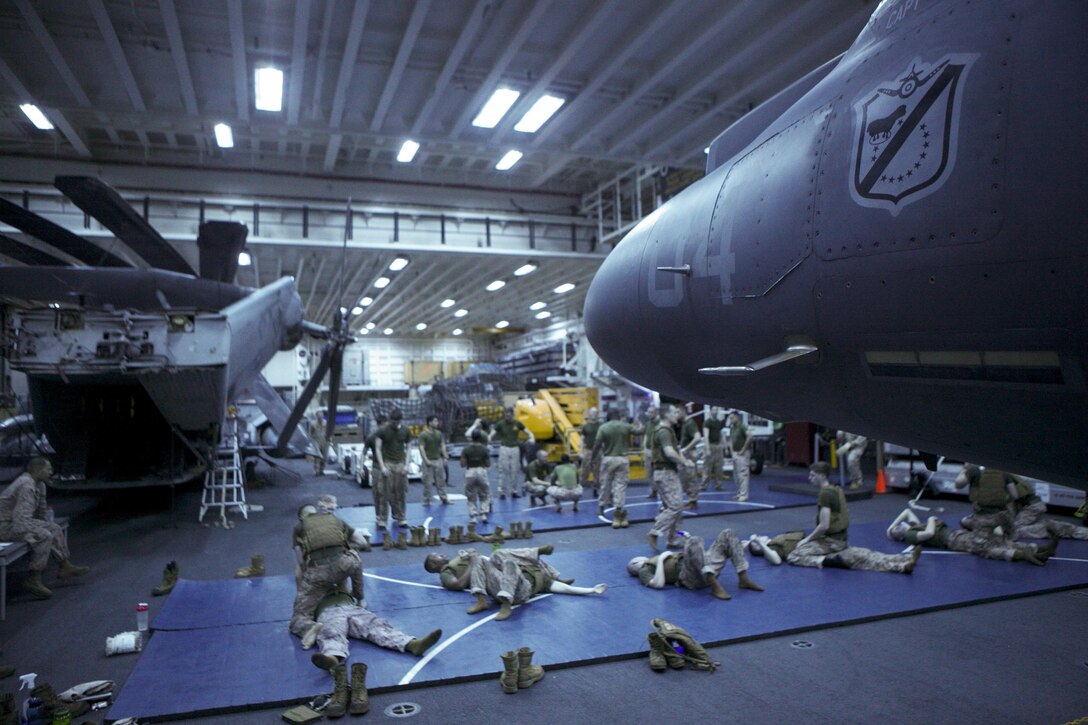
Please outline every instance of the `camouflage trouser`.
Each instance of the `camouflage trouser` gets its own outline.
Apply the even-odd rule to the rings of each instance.
[[[353,588],[360,596],[363,592],[362,566],[359,554],[351,549],[342,556],[327,564],[304,566],[300,577],[296,579],[296,593],[289,628],[292,634],[301,637],[314,623],[313,616],[318,604],[331,590],[350,576]]]
[[[407,469],[405,463],[387,463],[388,475],[384,475],[385,483],[385,495],[391,508],[393,519],[398,522],[406,521],[406,497],[408,485]]]
[[[1045,532],[1040,536],[1032,536],[1028,533],[1022,533],[1025,529],[1032,533],[1036,530],[1031,528],[1040,523],[1047,510],[1044,502],[1038,501],[1022,508],[1015,514],[1011,534],[1016,537],[1035,538],[1046,538],[1050,535],[1046,531],[1045,523],[1037,529]]]
[[[442,499],[446,499],[447,495],[446,488],[447,483],[445,466],[443,461],[440,459],[432,463],[423,462],[422,469],[423,501],[429,501],[432,495],[432,486],[436,494]]]
[[[599,453],[594,455],[591,449],[583,460],[579,475],[581,480],[588,483],[592,480],[592,487],[596,490],[598,489],[601,476],[601,457]]]
[[[996,527],[1000,526],[1006,530],[1010,527],[1011,523],[1008,512],[1003,510],[988,513],[976,512],[962,518],[960,523],[962,528],[991,534]]]
[[[795,548],[786,559],[788,563],[796,566],[817,567],[821,566],[824,557],[836,553],[848,569],[865,570],[883,572],[902,572],[913,557],[908,554],[884,554],[860,547],[851,547],[844,541],[825,538],[811,540]]]
[[[749,494],[749,483],[751,456],[750,452],[743,453],[733,453],[734,478],[736,482],[738,490],[737,498],[742,500],[748,498]]]
[[[683,506],[680,476],[676,471],[664,469],[654,471],[654,481],[660,496],[660,502],[664,508],[656,517],[650,532],[658,537],[665,536],[667,545],[671,546],[675,545],[676,532],[682,517]]]
[[[362,607],[349,605],[328,607],[320,615],[317,621],[323,625],[317,637],[317,645],[322,654],[347,659],[349,655],[349,647],[348,638],[368,641],[381,647],[402,652],[413,637],[398,630],[387,620]]]
[[[529,495],[533,496],[546,497],[549,486],[546,483],[542,484],[535,483],[527,479],[524,485],[525,492]]]
[[[696,466],[686,467],[680,468],[679,473],[682,484],[683,491],[689,502],[697,501],[699,492],[701,487],[701,483]],[[686,459],[695,463],[696,455],[694,449],[683,454]]]
[[[704,460],[704,480],[703,489],[708,488],[711,481],[715,482],[716,488],[721,489],[722,474],[723,468],[723,452],[721,444],[712,444],[708,443]]]
[[[704,547],[703,539],[696,535],[689,535],[685,541],[683,559],[679,576],[679,582],[688,589],[700,589],[708,586],[705,579],[705,574],[713,574],[715,578],[719,576],[727,560],[731,560],[738,574],[748,570],[748,563],[745,557],[742,544],[731,529],[723,529],[708,551]]]
[[[534,596],[534,580],[526,576],[523,567],[540,573],[542,581],[546,587],[560,576],[559,572],[539,558],[539,550],[535,548],[521,548],[517,549],[499,549],[489,557],[477,555],[470,564],[470,592],[474,594],[486,594],[494,598],[508,598],[515,604],[521,604]]]
[[[371,470],[371,489],[375,508],[376,520],[379,528],[384,527],[387,521],[389,512],[389,502],[386,494],[384,476],[379,467],[375,464]]]
[[[626,456],[607,456],[602,459],[600,484],[599,489],[599,506],[614,505],[618,508],[623,508],[625,502],[627,486],[629,479],[629,460]]]
[[[997,537],[987,532],[981,532],[961,529],[950,532],[946,547],[949,551],[957,551],[995,560],[1011,561],[1017,552],[1035,553],[1035,546],[1012,541],[1003,537]]]
[[[468,504],[470,516],[474,521],[479,514],[486,514],[490,511],[491,497],[487,467],[475,467],[465,470],[465,487],[464,491]]]
[[[863,480],[861,465],[861,461],[864,454],[864,449],[851,447],[846,456],[846,463],[849,476],[849,484],[852,488],[861,487]]]
[[[1088,540],[1088,526],[1073,524],[1055,519],[1045,519],[1041,516],[1047,511],[1044,503],[1038,502],[1022,509],[1017,515],[1014,524],[1014,537],[1019,538],[1031,538],[1038,539],[1049,538],[1052,533],[1058,537],[1067,539]],[[1022,516],[1035,506],[1038,513],[1034,515]]]
[[[57,524],[39,519],[31,519],[19,522],[0,522],[0,541],[19,542],[26,542],[30,547],[29,570],[41,572],[46,568],[50,555],[59,562],[69,560],[69,553],[63,529]]]
[[[521,459],[520,448],[516,446],[500,446],[498,463],[499,475],[499,491],[500,495],[517,492],[517,484],[521,471]]]
[[[548,486],[547,493],[555,502],[568,501],[572,501],[576,502],[580,500],[583,494],[583,486],[577,485],[572,488],[566,488],[556,485]]]

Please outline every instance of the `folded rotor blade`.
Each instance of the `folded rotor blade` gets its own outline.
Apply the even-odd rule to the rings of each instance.
[[[155,268],[187,274],[196,274],[194,270],[180,253],[153,228],[109,185],[97,178],[82,176],[57,176],[53,184],[81,209],[98,220],[142,258]]]
[[[342,365],[344,346],[342,342],[337,341],[332,352],[329,371],[327,420],[326,421],[325,442],[322,446],[322,454],[325,455],[332,440],[335,429],[337,408],[342,372]]]
[[[133,267],[128,262],[58,225],[7,200],[0,199],[0,221],[17,229],[90,266],[117,267]]]
[[[284,426],[279,432],[277,443],[277,454],[281,456],[285,454],[287,446],[290,441],[292,435],[330,366],[331,358],[335,345],[334,343],[327,343],[323,348],[319,362],[310,379],[300,395]]]
[[[285,429],[291,410],[281,398],[263,375],[258,375],[247,387],[244,393],[252,396],[274,430],[278,434]],[[304,454],[317,452],[311,441],[296,425],[292,430],[289,442],[290,449],[287,453]]]
[[[68,264],[62,260],[47,253],[4,235],[0,235],[0,253],[26,265],[41,266],[64,266]]]

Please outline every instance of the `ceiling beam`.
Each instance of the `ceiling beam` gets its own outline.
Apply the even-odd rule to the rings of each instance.
[[[242,0],[228,0],[228,23],[230,36],[232,65],[234,80],[236,115],[238,119],[244,122],[249,122],[248,68],[246,54],[244,22]]]
[[[108,51],[114,63],[123,86],[135,110],[140,113],[144,113],[147,109],[117,35],[104,4],[103,0],[89,0],[89,6],[105,42]]]
[[[606,129],[629,113],[635,104],[648,93],[656,89],[672,76],[686,67],[697,74],[701,73],[692,66],[692,61],[705,46],[715,40],[724,47],[730,47],[724,40],[739,33],[739,25],[749,26],[763,13],[769,12],[775,5],[771,3],[757,3],[752,5],[736,4],[690,42],[685,41],[682,47],[667,60],[655,64],[654,72],[634,88],[617,104],[602,116],[596,117],[592,123],[580,128],[580,137],[571,146],[575,151],[584,149],[599,130]],[[796,26],[790,26],[793,33]]]
[[[375,112],[370,124],[370,131],[376,131],[380,129],[397,90],[406,65],[421,29],[426,15],[431,5],[431,0],[417,0],[389,74]]]
[[[565,46],[557,57],[541,75],[536,83],[519,101],[516,108],[511,109],[496,127],[491,138],[492,143],[498,142],[527,110],[548,91],[550,85],[603,22],[615,12],[621,0],[605,0],[597,5],[595,10],[589,19],[579,23],[578,32]]]
[[[435,82],[423,106],[413,122],[410,133],[414,138],[422,130],[439,100],[446,90],[453,74],[459,66],[470,46],[472,46],[480,29],[485,11],[491,5],[485,0],[477,0],[467,20],[461,25],[459,37],[455,45],[447,56],[446,61]]]
[[[54,108],[42,108],[43,111],[61,133],[68,141],[80,156],[88,159],[91,155],[89,149],[61,112]],[[0,57],[0,74],[12,88],[23,103],[34,103],[36,100],[22,82],[4,60]]]
[[[92,104],[68,64],[63,57],[56,43],[49,33],[39,15],[28,0],[14,0],[15,4],[23,15],[34,35],[73,96],[81,107],[90,107]]]
[[[594,95],[606,81],[617,73],[641,46],[655,39],[669,23],[673,22],[675,15],[688,8],[688,4],[681,2],[665,3],[655,17],[648,22],[634,38],[622,40],[618,49],[603,65],[590,73],[590,80],[574,99],[565,104],[564,112],[556,116],[537,134],[532,143],[533,148],[539,148],[543,142],[575,117],[575,109],[580,110],[586,101]]]
[[[194,86],[188,63],[174,0],[159,0],[160,9],[163,19],[172,57],[177,74],[183,102],[187,113],[192,116],[198,115],[198,110]]]
[[[356,63],[365,25],[365,17],[369,8],[369,0],[358,0],[354,5],[352,16],[346,40],[333,99],[333,105],[328,127],[334,131],[340,128],[343,118],[348,91]],[[323,167],[326,172],[333,171],[343,138],[341,134],[335,132],[330,138],[326,151]]]
[[[530,12],[522,18],[516,29],[509,37],[503,50],[491,64],[491,69],[470,102],[465,105],[460,116],[450,131],[451,137],[455,138],[464,134],[470,128],[469,123],[481,109],[484,103],[494,91],[503,74],[534,28],[547,14],[551,6],[551,0],[537,0],[531,7]]]
[[[315,119],[324,118],[323,99],[324,79],[326,63],[331,32],[335,3],[327,1],[323,15],[321,35],[316,60],[316,68],[314,86],[311,101],[311,117]]]
[[[296,0],[290,74],[288,85],[287,122],[291,126],[298,126],[302,100],[302,92],[305,81],[306,50],[311,10],[310,0]]]

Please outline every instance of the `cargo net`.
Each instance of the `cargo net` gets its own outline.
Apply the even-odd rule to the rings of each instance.
[[[433,401],[433,411],[439,417],[441,427],[451,441],[463,440],[465,431],[478,417],[489,423],[501,419],[503,414],[502,394],[507,388],[503,380],[492,379],[490,375],[482,377],[478,376],[469,376],[436,382],[427,396]]]

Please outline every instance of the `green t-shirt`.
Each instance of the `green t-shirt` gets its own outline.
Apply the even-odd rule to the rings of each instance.
[[[598,433],[602,426],[600,422],[587,422],[582,426],[581,433],[586,450],[591,450],[595,444]]]
[[[748,439],[748,435],[746,427],[742,423],[738,423],[738,425],[734,426],[730,429],[730,436],[732,451],[736,453],[741,451]]]
[[[722,440],[721,432],[725,426],[725,422],[714,418],[709,418],[704,425],[707,431],[707,440],[708,444],[720,444]]]
[[[630,438],[636,427],[623,421],[613,420],[605,423],[598,432],[598,438],[602,445],[602,455],[606,457],[626,457],[630,449]]]
[[[682,429],[680,444],[681,448],[688,446],[695,438],[699,431],[699,427],[696,421],[692,418],[687,418],[684,423]]]
[[[547,481],[551,472],[551,466],[546,462],[542,463],[534,459],[526,468],[526,481],[531,483],[534,478],[543,481]]]
[[[934,536],[926,541],[918,542],[918,534],[924,531],[926,527],[920,524],[912,525],[906,533],[904,537],[904,542],[930,548],[943,549],[947,549],[950,532],[944,522],[938,522]]]
[[[461,458],[462,467],[467,468],[490,467],[490,453],[487,447],[482,444],[476,443],[470,443],[463,448]]]
[[[447,562],[446,566],[440,571],[440,579],[441,585],[445,588],[451,588],[456,580],[463,576],[468,569],[470,564],[469,559],[464,557],[457,557]]]
[[[441,431],[428,427],[419,434],[418,439],[427,458],[433,461],[444,457],[444,437]]]
[[[666,456],[664,450],[668,447],[678,448],[675,434],[671,426],[666,422],[662,422],[658,427],[653,436],[652,453],[653,468],[657,470],[670,470],[675,471],[677,468],[677,464]]]
[[[681,554],[668,557],[663,565],[665,584],[676,584],[679,580],[683,555]],[[643,585],[648,586],[656,571],[658,557],[653,557],[645,562],[639,570],[638,576]]]
[[[554,470],[552,475],[555,479],[558,486],[565,489],[574,489],[578,484],[577,467],[572,463],[559,464]]]
[[[519,445],[520,440],[519,433],[525,430],[525,425],[521,422],[516,420],[508,422],[504,419],[495,423],[493,427],[499,438],[500,445],[506,447],[515,447]]]
[[[411,435],[406,426],[402,424],[396,428],[387,422],[378,432],[378,436],[382,441],[382,455],[384,463],[406,463],[406,453],[407,445]]]
[[[846,541],[849,521],[846,499],[841,487],[830,485],[820,489],[817,502],[817,526],[819,522],[819,509],[826,507],[831,511],[829,526],[825,536],[829,538]]]

